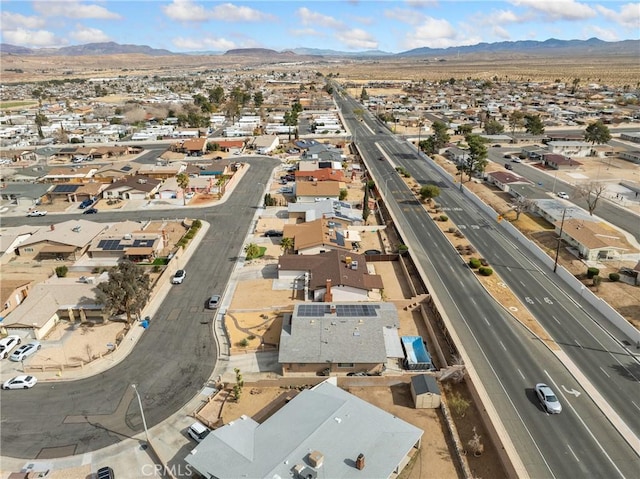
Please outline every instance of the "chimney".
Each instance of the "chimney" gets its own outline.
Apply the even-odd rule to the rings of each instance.
[[[364,469],[365,465],[365,458],[363,453],[359,454],[356,460],[356,466],[355,464],[356,469],[360,470]]]
[[[324,300],[326,302],[332,302],[332,297],[331,286],[332,282],[331,279],[327,279],[326,282],[326,290]]]

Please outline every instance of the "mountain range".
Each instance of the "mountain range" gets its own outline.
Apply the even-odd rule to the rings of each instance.
[[[183,55],[237,55],[286,56],[290,58],[296,55],[306,56],[366,58],[385,57],[442,57],[473,54],[504,53],[571,55],[577,56],[606,54],[607,55],[637,55],[640,51],[640,40],[626,40],[614,42],[606,42],[597,38],[591,38],[587,40],[559,40],[554,38],[543,41],[509,41],[443,48],[422,47],[398,53],[391,53],[377,50],[354,52],[348,52],[325,49],[303,48],[290,49],[280,52],[269,49],[236,49],[225,52],[198,52],[178,53],[163,49],[157,49],[144,45],[119,44],[114,42],[93,43],[56,48],[39,48],[35,49],[2,43],[0,47],[0,54],[34,56],[75,56],[125,54],[142,54],[152,56]]]

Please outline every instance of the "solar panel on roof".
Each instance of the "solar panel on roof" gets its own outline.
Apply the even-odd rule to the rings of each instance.
[[[335,307],[337,317],[373,317],[377,316],[377,309],[379,309],[379,305],[347,304],[337,304]],[[330,305],[326,303],[314,304],[300,305],[298,308],[298,317],[321,317],[330,312]]]
[[[53,190],[53,193],[67,193],[74,192],[82,185],[56,185]]]

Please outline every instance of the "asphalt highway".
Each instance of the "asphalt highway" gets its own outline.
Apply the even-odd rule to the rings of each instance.
[[[533,299],[536,309],[525,301],[535,315],[548,315],[551,309],[562,328],[569,333],[563,342],[579,337],[589,348],[568,346],[567,351],[582,368],[582,355],[591,359],[596,367],[603,358],[594,354],[594,348],[607,357],[608,377],[601,372],[591,380],[608,399],[622,393],[622,398],[614,403],[617,412],[629,422],[634,431],[638,431],[637,399],[638,395],[637,363],[596,326],[584,309],[550,279],[541,280],[549,275],[529,258],[517,256],[519,247],[498,230],[494,219],[488,218],[416,154],[415,149],[402,140],[392,136],[374,119],[365,114],[362,122],[352,114],[352,108],[363,108],[353,101],[337,98],[345,120],[357,138],[359,147],[414,258],[428,279],[432,293],[438,297],[490,399],[490,406],[496,410],[530,477],[636,477],[640,466],[638,454],[621,436],[560,361],[535,337],[522,326],[487,294],[395,170],[394,166],[404,166],[421,184],[436,183],[442,188],[438,202],[448,209],[447,214],[462,228],[469,239],[480,243],[477,247],[502,276],[508,266],[514,273],[504,275],[509,287],[516,277],[520,288],[513,286],[516,294]],[[532,392],[536,382],[545,382],[552,386],[565,408],[559,416],[549,416],[541,410]],[[623,364],[613,381],[611,371],[618,362]],[[565,319],[565,310],[571,312],[569,319]],[[582,334],[591,335],[588,342]],[[592,367],[585,373],[594,372]]]
[[[245,159],[251,166],[226,202],[210,208],[181,208],[179,213],[153,210],[113,213],[103,211],[89,219],[96,221],[110,221],[160,219],[177,214],[211,222],[211,227],[184,268],[188,272],[183,284],[172,286],[157,313],[129,356],[113,367],[93,377],[75,381],[48,383],[41,382],[25,394],[20,391],[0,391],[2,418],[0,433],[3,455],[17,458],[58,457],[94,451],[142,432],[143,426],[136,397],[131,385],[135,383],[142,400],[148,429],[172,415],[194,397],[208,381],[214,369],[217,353],[212,332],[213,311],[205,309],[206,299],[214,293],[223,294],[237,257],[241,251],[263,191],[267,179],[278,161],[270,158]],[[23,224],[25,218],[3,217],[3,226]],[[51,218],[29,218],[33,224],[50,223]],[[56,215],[56,220],[63,221],[79,215]]]

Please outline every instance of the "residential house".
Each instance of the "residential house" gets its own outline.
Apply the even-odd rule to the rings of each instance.
[[[554,223],[556,231],[565,242],[571,246],[577,249],[580,257],[588,261],[614,260],[619,258],[622,254],[627,253],[635,252],[633,246],[628,243],[623,233],[605,223],[601,222],[586,221],[572,218],[562,221]]]
[[[361,225],[363,222],[362,210],[354,208],[351,204],[341,201],[333,199],[304,203],[290,202],[287,206],[289,219],[301,220],[304,222],[309,222],[321,218],[331,219],[332,218],[337,218],[346,222],[352,225]]]
[[[46,199],[47,192],[51,189],[51,185],[38,184],[34,183],[25,183],[21,182],[17,183],[13,182],[7,182],[0,185],[0,199],[19,205],[32,206],[36,206]]]
[[[255,138],[253,142],[253,146],[258,154],[268,154],[274,151],[278,147],[279,143],[279,137],[276,135],[262,135]]]
[[[103,192],[103,198],[108,199],[136,200],[153,199],[163,181],[145,176],[139,174],[119,180],[105,188]]]
[[[79,219],[50,225],[49,227],[42,227],[16,247],[16,255],[24,259],[38,260],[57,259],[76,260],[85,253],[94,238],[107,227],[103,224]]]
[[[71,166],[67,167],[57,167],[52,169],[46,174],[40,177],[39,181],[43,183],[63,183],[67,184],[74,183],[86,183],[92,179],[98,168],[89,166],[85,167],[75,166]]]
[[[146,262],[152,262],[158,256],[165,246],[165,241],[161,233],[146,233],[142,231],[119,234],[109,231],[97,236],[91,243],[87,251],[90,258],[95,259],[105,259],[111,261],[129,260],[135,262],[145,261]]]
[[[311,171],[308,170],[298,171],[294,172],[296,182],[311,181],[321,182],[326,181],[334,181],[342,183],[350,182],[350,180],[345,177],[344,173],[341,169],[325,168]],[[344,185],[340,186],[344,188]]]
[[[185,458],[186,463],[205,478],[236,479],[240,477],[263,478],[303,478],[330,477],[334,479],[388,479],[398,476],[420,446],[423,431],[397,417],[339,388],[331,378],[310,389],[303,390],[261,423],[244,415],[207,435]]]
[[[296,184],[295,192],[296,202],[311,202],[320,201],[328,199],[333,199],[338,200],[340,195],[340,183],[333,181],[303,181]]]
[[[351,372],[380,372],[389,358],[395,359],[405,357],[398,333],[399,322],[396,307],[390,303],[362,302],[324,303],[302,303],[294,305],[293,313],[284,317],[279,346],[279,360],[284,376],[303,374],[345,375]]]
[[[376,302],[380,300],[380,292],[383,287],[381,276],[369,273],[364,255],[336,250],[331,250],[315,255],[281,255],[278,260],[278,279],[291,282],[292,287],[304,286],[314,301],[369,301],[372,295]]]
[[[93,284],[81,283],[71,278],[52,278],[43,283],[36,284],[19,306],[14,309],[4,320],[3,324],[9,334],[16,334],[37,339],[43,339],[60,320],[78,321],[94,321],[103,322],[107,317],[102,305],[96,302],[96,283],[108,280],[108,276],[105,272]]]
[[[201,156],[206,153],[207,143],[207,137],[201,137],[199,138],[190,138],[182,141],[173,146],[173,150],[184,153],[188,156]]]
[[[80,202],[85,200],[97,198],[105,187],[104,183],[96,182],[81,183],[83,184],[73,183],[65,183],[57,184],[48,191],[46,196],[48,201],[52,203],[62,203],[67,202],[71,203],[76,202]]]
[[[4,318],[23,302],[28,295],[30,290],[33,285],[33,281],[29,280],[23,280],[3,279],[0,283],[0,298],[1,304],[0,317]]]
[[[584,141],[547,141],[547,147],[551,153],[561,155],[575,157],[586,157],[591,155],[592,145]]]
[[[318,254],[333,249],[349,252],[355,249],[354,241],[357,244],[360,240],[360,235],[355,231],[349,230],[349,224],[339,219],[327,219],[321,218],[316,220],[305,223],[297,224],[285,224],[283,230],[284,237],[292,238],[294,242],[294,251],[298,254]]]
[[[97,170],[93,178],[96,181],[104,183],[111,183],[124,178],[138,174],[138,172],[141,164],[130,161],[124,164],[114,163],[105,165]]]
[[[533,184],[525,178],[511,172],[502,170],[492,172],[486,174],[487,182],[494,185],[502,191],[509,192],[511,185],[516,184]]]
[[[141,164],[138,170],[138,174],[154,179],[162,180],[173,177],[185,171],[186,169],[186,163],[182,162],[172,162],[167,164]]]
[[[22,226],[3,228],[0,229],[0,262],[5,263],[15,258],[16,247],[33,234],[43,227],[27,224]]]
[[[559,154],[547,153],[542,156],[542,162],[547,166],[553,169],[559,170],[563,170],[576,169],[582,165],[582,163],[574,159]]]

